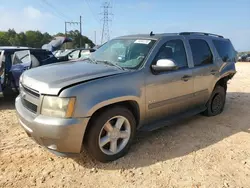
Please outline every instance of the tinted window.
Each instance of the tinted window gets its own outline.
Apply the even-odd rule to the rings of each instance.
[[[194,66],[199,66],[208,64],[212,64],[213,62],[213,57],[210,49],[206,41],[205,40],[197,39],[190,39],[189,42],[191,47],[192,53],[194,64]]]
[[[230,41],[213,40],[214,45],[219,55],[223,61],[224,62],[235,62],[236,60],[236,53]]]
[[[187,59],[186,54],[185,48],[183,43],[182,40],[171,40],[167,42],[160,48],[160,49],[156,57],[156,61],[160,59],[170,59],[174,60],[174,61],[179,68],[184,68],[188,67]]]

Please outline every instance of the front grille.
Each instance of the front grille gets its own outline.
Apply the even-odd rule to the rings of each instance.
[[[23,85],[22,86],[24,90],[25,91],[30,94],[38,98],[40,97],[40,95],[38,91],[31,89]]]
[[[21,98],[22,103],[24,106],[25,107],[32,112],[35,113],[37,112],[37,106],[34,104],[30,102],[23,98]]]

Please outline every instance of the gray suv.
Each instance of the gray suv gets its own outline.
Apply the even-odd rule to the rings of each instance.
[[[92,157],[102,162],[113,161],[126,154],[137,131],[138,130],[154,130],[180,119],[200,113],[210,116],[219,115],[223,110],[225,102],[228,80],[232,78],[236,72],[235,68],[236,54],[230,40],[214,34],[204,33],[185,32],[172,34],[156,34],[125,36],[113,39],[103,45],[87,59],[82,61],[58,63],[26,71],[20,78],[20,94],[16,99],[15,105],[21,126],[37,143],[44,146],[52,152],[60,155],[69,156],[80,153],[84,147]]]

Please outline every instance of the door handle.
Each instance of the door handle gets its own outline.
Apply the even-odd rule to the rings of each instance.
[[[211,70],[210,74],[211,73],[213,75],[214,75],[219,71],[215,70]]]
[[[189,80],[192,76],[186,75],[182,77],[181,80],[185,81],[185,82]]]

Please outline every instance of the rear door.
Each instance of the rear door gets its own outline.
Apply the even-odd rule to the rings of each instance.
[[[192,70],[193,71],[194,85],[194,94],[196,101],[196,105],[199,106],[204,106],[209,98],[210,95],[213,89],[214,83],[216,82],[218,73],[219,73],[219,66],[215,64],[216,60],[216,56],[212,49],[212,45],[209,40],[205,40],[204,38],[194,37],[189,37],[188,43],[189,43],[192,55],[193,65],[194,66]]]

